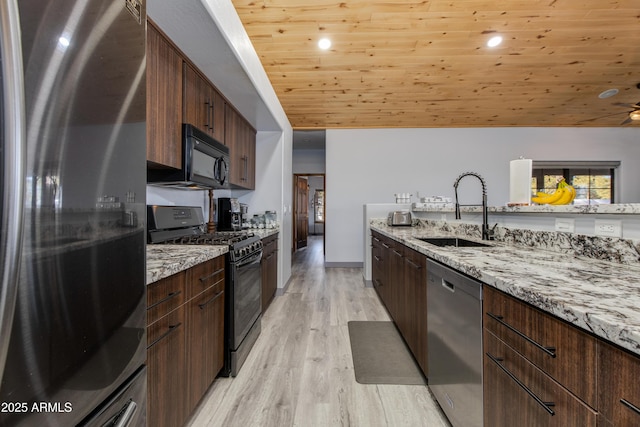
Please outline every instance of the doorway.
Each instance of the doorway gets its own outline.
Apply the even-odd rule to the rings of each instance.
[[[325,204],[326,197],[325,180],[325,174],[294,174],[293,185],[293,199],[294,203],[293,220],[294,227],[293,236],[292,253],[304,248],[308,246],[308,239],[310,235],[317,236],[322,239],[323,254],[325,253],[324,236],[325,232],[326,220],[325,215],[326,211]]]

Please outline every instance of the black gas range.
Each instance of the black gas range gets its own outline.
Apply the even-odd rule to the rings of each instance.
[[[229,245],[229,252],[226,258],[225,313],[225,366],[220,374],[224,376],[235,376],[246,359],[261,330],[261,275],[262,241],[260,237],[250,232],[226,231],[207,233],[201,207],[177,206],[148,206],[147,214],[148,244],[198,245]]]
[[[235,262],[262,250],[262,241],[260,237],[251,232],[233,231],[220,231],[212,233],[206,233],[206,226],[201,207],[177,206],[162,206],[155,205],[147,207],[148,243],[155,244],[165,244],[214,245],[228,245],[231,260]]]

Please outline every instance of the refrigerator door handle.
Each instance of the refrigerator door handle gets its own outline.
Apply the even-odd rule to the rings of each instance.
[[[131,399],[127,404],[122,414],[119,418],[117,424],[113,427],[129,427],[131,421],[137,409],[137,404]]]
[[[26,135],[24,81],[20,23],[17,0],[0,1],[0,50],[2,57],[2,118],[2,142],[3,157],[2,184],[0,212],[1,221],[0,238],[0,331],[11,331],[17,295],[23,229],[24,173],[26,166]],[[0,338],[0,382],[3,376],[7,355],[10,333],[1,333]]]

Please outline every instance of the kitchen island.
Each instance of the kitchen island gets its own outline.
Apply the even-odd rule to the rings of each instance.
[[[637,241],[602,240],[564,233],[550,236],[499,228],[495,231],[499,241],[479,241],[480,228],[473,225],[418,220],[412,227],[389,227],[382,219],[370,222],[374,257],[374,286],[418,361],[422,353],[428,353],[428,367],[423,368],[431,386],[440,388],[445,397],[437,399],[453,425],[509,426],[514,425],[615,426],[638,425],[640,418],[640,391],[636,379],[640,374],[640,317],[636,309],[640,301],[638,251]],[[459,280],[435,274],[443,265],[482,282],[482,321],[466,320],[458,304],[448,304],[447,293],[437,293],[444,287],[464,299]],[[475,391],[472,399],[460,391],[460,379],[447,377],[451,371],[462,372],[452,362],[477,351],[482,357],[481,380],[482,392]],[[427,348],[414,349],[410,328],[405,327],[407,313],[412,323],[427,329]],[[472,341],[477,327],[482,329],[480,348],[461,350],[461,343]],[[439,246],[438,238],[466,240],[462,242],[473,246]],[[444,347],[438,343],[450,335],[464,338]],[[448,323],[459,325],[462,332],[451,335]],[[421,273],[416,277],[406,265],[415,266]],[[473,400],[482,403],[469,406],[455,405]],[[412,301],[428,301],[416,310]],[[446,313],[436,310],[446,305]]]
[[[414,227],[389,227],[384,220],[372,220],[371,228],[429,257],[479,280],[601,338],[640,355],[640,289],[640,264],[622,264],[493,241],[489,242],[491,246],[466,248],[452,247],[439,247],[420,241],[417,237],[465,237],[422,225]]]

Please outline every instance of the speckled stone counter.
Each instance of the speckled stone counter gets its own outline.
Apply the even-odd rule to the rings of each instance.
[[[438,247],[421,241],[416,237],[449,237],[454,235],[426,227],[389,227],[381,220],[373,220],[370,225],[372,229],[430,257],[560,318],[576,326],[640,355],[640,267],[636,264],[622,264],[505,243],[490,241],[491,247],[473,248]]]
[[[147,285],[191,267],[222,255],[228,252],[228,246],[224,245],[147,245],[146,255],[147,259]]]
[[[268,229],[251,229],[245,230],[251,233],[253,233],[263,239],[272,235],[279,233],[279,228],[270,228]]]

